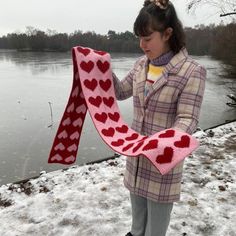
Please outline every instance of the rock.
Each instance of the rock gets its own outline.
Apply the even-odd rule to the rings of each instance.
[[[182,226],[186,226],[187,225],[186,222],[182,222]]]
[[[207,136],[210,137],[214,137],[215,134],[213,130],[210,129],[207,133]]]
[[[217,187],[220,189],[218,190],[222,191],[226,191],[226,187],[221,185]]]
[[[188,203],[190,206],[197,206],[198,204],[198,200],[196,199],[192,199],[194,200],[189,200]]]

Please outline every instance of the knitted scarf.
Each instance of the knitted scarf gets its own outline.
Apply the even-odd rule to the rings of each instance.
[[[88,109],[94,124],[98,132],[105,143],[116,152],[128,156],[135,157],[142,155],[149,159],[162,175],[167,173],[195,149],[198,147],[198,141],[190,135],[182,131],[171,129],[167,129],[150,136],[144,136],[131,129],[124,121],[120,113],[115,96],[110,60],[110,56],[107,52],[97,51],[89,48],[75,47],[72,50],[74,74],[72,89],[66,108],[52,146],[48,161],[50,163],[71,164],[75,162],[76,158],[83,125],[86,113]]]

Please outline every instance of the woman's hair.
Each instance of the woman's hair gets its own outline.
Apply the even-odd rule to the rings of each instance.
[[[173,30],[172,34],[169,40],[169,44],[171,49],[174,53],[178,53],[181,48],[185,46],[185,36],[182,24],[177,15],[174,7],[172,3],[167,0],[146,0],[135,21],[134,26],[134,32],[136,36],[147,36],[154,32],[154,31],[158,31],[162,33],[170,26]]]

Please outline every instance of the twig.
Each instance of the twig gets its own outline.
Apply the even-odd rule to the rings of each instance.
[[[236,97],[232,94],[228,94],[227,97],[228,97],[233,101],[231,102],[227,102],[226,104],[231,107],[236,107]]]
[[[225,16],[236,14],[236,12],[232,12],[230,13],[220,14],[220,17],[224,17]]]
[[[236,103],[236,96],[235,96],[232,94],[228,94],[227,97],[228,97]]]
[[[48,129],[49,128],[53,126],[53,116],[52,107],[52,103],[51,102],[47,102],[49,103],[50,111],[51,119],[51,123],[52,124],[48,125]]]

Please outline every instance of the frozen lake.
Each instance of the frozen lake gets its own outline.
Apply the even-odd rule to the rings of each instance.
[[[42,170],[50,171],[58,169],[64,168],[67,166],[52,164],[47,164],[47,159],[58,125],[63,113],[70,92],[72,81],[72,63],[70,53],[44,53],[28,52],[0,51],[0,107],[1,111],[0,122],[0,185],[5,183],[12,182],[37,175]],[[209,57],[206,56],[202,57],[193,57],[207,68],[208,73],[205,96],[199,126],[203,129],[217,125],[236,118],[236,110],[231,108],[226,105],[227,99],[226,95],[231,93],[230,87],[235,81],[222,78],[223,71],[221,62],[212,59]],[[90,119],[89,115],[87,115],[83,130],[76,164],[81,164],[111,156],[114,154],[102,141],[98,135]],[[119,78],[123,78],[132,66],[139,55],[131,54],[112,54],[112,68]],[[127,100],[119,103],[121,112],[126,121],[130,124],[132,119],[132,99]],[[52,128],[47,127],[51,124],[49,101],[52,105],[54,123]]]

